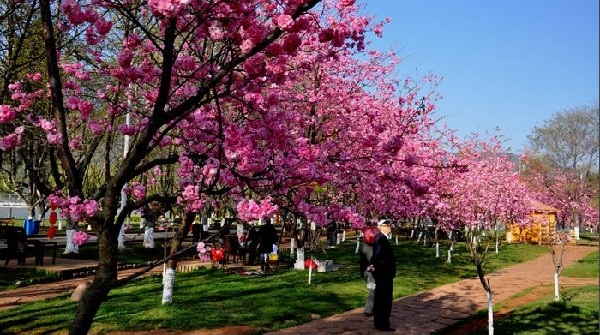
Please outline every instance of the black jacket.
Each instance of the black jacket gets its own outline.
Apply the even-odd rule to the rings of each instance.
[[[258,252],[261,253],[273,253],[273,244],[277,244],[277,232],[274,226],[270,222],[265,224],[260,227],[258,233],[259,237],[259,241]]]
[[[371,258],[371,265],[373,265],[375,269],[373,273],[376,280],[379,278],[391,278],[395,277],[396,271],[396,262],[394,253],[391,245],[388,239],[384,234],[380,233],[376,237],[375,243],[373,245],[373,254]]]

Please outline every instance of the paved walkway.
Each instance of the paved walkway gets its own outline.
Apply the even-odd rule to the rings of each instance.
[[[413,295],[395,300],[393,304],[391,323],[397,334],[428,334],[438,331],[487,307],[486,295],[478,279],[466,279],[453,284],[449,284]],[[553,264],[549,252],[534,260],[516,265],[490,274],[490,284],[494,294],[494,304],[499,303],[528,288],[553,284]],[[347,312],[267,334],[297,334],[301,335],[324,334],[339,334],[352,335],[379,333],[373,329],[373,319],[364,317],[362,307]],[[0,309],[7,309],[23,303],[40,300],[72,292],[81,282],[90,281],[92,277],[87,277],[29,286],[9,291],[0,292]],[[589,253],[598,250],[598,247],[569,246],[564,258],[564,267],[568,267]],[[252,334],[256,329],[240,327],[218,330],[199,330],[191,332],[163,332],[160,334]],[[46,268],[56,270],[60,268],[72,268],[78,266],[93,266],[95,262],[63,259],[57,258],[57,264],[51,265],[49,260],[45,260]],[[199,265],[198,261],[180,261],[180,267],[189,269]],[[119,271],[119,277],[127,276],[133,269]],[[162,267],[157,267],[153,271],[158,272],[162,271]],[[561,283],[567,280],[563,278]]]
[[[396,329],[395,334],[431,334],[457,322],[483,309],[487,309],[487,298],[479,279],[465,279],[456,283],[444,285],[437,288],[395,300],[392,309],[391,326]],[[552,284],[554,270],[551,255],[548,253],[534,260],[509,267],[488,275],[493,294],[493,298],[495,305],[530,287]],[[355,335],[381,333],[373,329],[373,323],[372,318],[366,318],[363,314],[363,309],[359,308],[347,312],[267,334],[292,334],[299,335],[334,334]],[[591,247],[569,246],[563,262],[565,268],[569,266],[593,251],[597,251],[599,247]]]

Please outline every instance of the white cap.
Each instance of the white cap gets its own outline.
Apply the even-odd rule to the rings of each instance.
[[[377,224],[377,226],[380,226],[384,224],[389,224],[389,222],[390,224],[389,219],[384,219],[380,220]]]

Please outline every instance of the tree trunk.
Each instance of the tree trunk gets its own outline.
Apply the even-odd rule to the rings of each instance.
[[[290,258],[293,259],[294,259],[296,246],[296,240],[293,236],[290,240]]]
[[[77,230],[73,229],[67,229],[66,232],[66,241],[65,250],[62,254],[70,254],[74,253],[77,254],[79,253],[78,246],[73,243],[73,241],[72,237],[74,233]]]
[[[70,327],[69,334],[74,335],[87,334],[92,324],[94,318],[101,304],[105,299],[117,280],[117,261],[118,257],[117,242],[112,236],[111,231],[107,229],[101,229],[98,234],[98,241],[99,259],[98,270],[91,285],[90,285],[79,303],[74,320]]]
[[[493,309],[493,298],[492,300],[493,295],[489,283],[489,278],[487,281],[484,276],[483,261],[478,259],[474,261],[476,266],[478,276],[483,287],[486,292],[488,301],[488,331],[489,335],[494,335]]]
[[[169,261],[167,266],[163,274],[163,287],[162,304],[168,304],[172,303],[174,289],[175,277],[177,265],[177,257],[172,257]],[[197,214],[189,212],[185,214],[183,222],[179,226],[177,231],[170,244],[170,256],[173,256],[181,249],[184,238],[186,237],[191,228]]]
[[[126,249],[125,242],[125,225],[122,225],[118,236],[118,250],[121,251],[125,250]]]
[[[488,305],[488,333],[489,335],[493,335],[494,333],[494,326],[493,307],[492,291],[487,291]]]
[[[173,301],[173,295],[175,279],[176,270],[170,267],[167,267],[163,274],[163,287],[162,300],[162,304],[171,304]],[[173,262],[176,264],[176,261]]]
[[[556,272],[554,274],[554,299],[557,303],[560,299],[559,286],[559,274],[560,273]]]
[[[154,228],[149,226],[146,226],[144,232],[144,237],[143,244],[145,248],[155,248],[154,237]]]

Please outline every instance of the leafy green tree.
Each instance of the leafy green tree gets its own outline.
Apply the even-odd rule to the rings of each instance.
[[[598,201],[598,165],[599,143],[598,139],[600,115],[598,105],[578,107],[556,113],[548,120],[544,121],[543,126],[534,128],[529,138],[531,153],[524,161],[524,167],[523,176],[537,194],[538,199],[560,210],[559,221],[563,227],[574,228],[578,237],[579,227],[583,225],[592,228],[597,227],[598,213],[597,205]]]
[[[542,126],[534,128],[532,132],[528,137],[532,154],[541,156],[552,168],[564,171],[573,171],[588,175],[598,168],[599,143],[598,139],[599,129],[599,106],[592,106],[579,107],[555,113],[549,120],[545,120]]]

